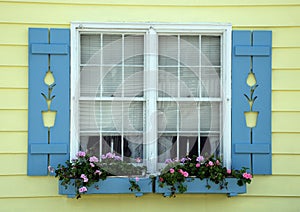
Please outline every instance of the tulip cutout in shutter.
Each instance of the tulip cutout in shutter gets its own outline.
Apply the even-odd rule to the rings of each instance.
[[[255,75],[252,70],[249,72],[246,82],[247,84],[250,88],[250,97],[245,94],[244,95],[247,99],[249,104],[250,110],[245,112],[244,113],[246,121],[246,124],[248,128],[252,128],[256,126],[257,122],[257,118],[259,113],[258,111],[253,111],[252,108],[257,96],[253,97],[255,89],[259,86],[256,84],[256,80]]]
[[[48,93],[47,97],[44,93],[41,93],[42,95],[45,99],[47,105],[47,109],[46,111],[42,111],[43,122],[45,127],[48,127],[48,129],[54,126],[55,122],[56,115],[57,111],[53,110],[50,109],[51,104],[53,99],[54,99],[55,95],[51,96],[52,91],[55,85],[54,82],[55,82],[53,74],[50,70],[48,70],[44,78],[44,82],[48,87]]]

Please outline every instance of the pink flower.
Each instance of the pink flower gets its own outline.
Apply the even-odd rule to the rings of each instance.
[[[243,177],[246,179],[251,179],[252,177],[253,176],[249,173],[245,172],[244,174],[243,172]]]
[[[142,161],[140,157],[138,157],[137,159],[136,157],[136,162],[139,163],[143,162]]]
[[[90,164],[91,167],[95,167],[95,164],[94,163],[90,163]]]
[[[220,165],[220,164],[219,160],[216,160],[216,165]]]
[[[183,172],[183,176],[186,177],[190,176],[189,175],[188,172]]]
[[[179,169],[178,172],[182,174],[183,174],[183,170],[181,169]]]
[[[97,170],[93,173],[96,174],[101,175],[103,173],[99,170]]]
[[[204,161],[204,157],[202,156],[200,156],[196,158],[196,161],[199,162]]]
[[[87,190],[88,189],[84,186],[80,188],[79,187],[79,192],[82,193],[86,192]]]
[[[139,181],[139,177],[136,177],[135,180],[137,183]]]
[[[164,180],[161,176],[159,179],[160,182],[163,182]]]
[[[80,151],[77,153],[77,157],[85,157],[86,153],[82,151]]]
[[[171,174],[172,174],[176,171],[172,168],[169,170]]]
[[[231,174],[231,169],[227,169],[227,174]]]
[[[200,163],[197,163],[196,166],[198,168],[201,166]]]
[[[80,178],[82,178],[84,182],[88,182],[88,179],[85,174],[81,174]]]
[[[93,156],[89,158],[89,162],[95,162],[95,163],[99,162],[99,159],[95,156]]]
[[[213,166],[215,164],[211,161],[209,161],[208,164],[209,166]]]

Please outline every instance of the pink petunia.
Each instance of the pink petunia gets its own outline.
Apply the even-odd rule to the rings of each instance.
[[[245,172],[244,174],[243,172],[243,177],[246,179],[251,179],[252,177],[253,176],[249,173]]]
[[[216,160],[216,165],[220,165],[220,164],[219,160]]]
[[[196,166],[198,168],[202,165],[199,163],[197,163]]]
[[[86,153],[82,151],[80,151],[77,153],[77,157],[85,157]]]
[[[89,162],[94,162],[95,163],[99,162],[99,159],[95,156],[93,156],[89,158]]]
[[[208,164],[209,166],[213,166],[215,164],[211,161],[209,161]]]
[[[200,156],[196,158],[197,163],[198,162],[200,162],[204,161],[204,157],[202,156]]]
[[[84,186],[80,188],[79,187],[79,192],[82,193],[86,192],[87,190],[88,189]]]
[[[169,170],[171,174],[172,174],[176,171],[172,168]]]
[[[93,173],[96,174],[101,175],[103,173],[99,170],[97,170]]]
[[[186,177],[190,176],[189,175],[188,172],[183,172],[183,176]]]
[[[227,174],[231,174],[231,169],[227,169]]]
[[[90,164],[91,167],[95,167],[95,164],[94,163],[90,163]]]

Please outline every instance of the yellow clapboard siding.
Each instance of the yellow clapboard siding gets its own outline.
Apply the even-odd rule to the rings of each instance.
[[[6,46],[0,45],[0,66],[27,66],[28,62],[28,50],[27,46]],[[0,6],[1,8],[1,3]]]
[[[3,153],[27,153],[27,132],[0,132],[0,154]]]
[[[247,194],[244,195],[253,195],[264,196],[262,195],[269,196],[296,196],[300,197],[299,188],[300,190],[300,184],[297,182],[300,180],[300,176],[262,176],[256,175],[256,177],[255,175],[251,184],[247,186]],[[273,169],[273,173],[274,175],[274,171]],[[288,182],[290,183],[285,183]]]
[[[299,154],[300,156],[300,133],[272,133],[272,152],[276,154]]]
[[[0,65],[0,88],[28,88],[28,73],[27,68],[17,67],[1,67]]]
[[[181,22],[231,22],[235,25],[252,26],[291,26],[298,25],[300,7],[296,6],[271,7],[267,6],[254,6],[228,7],[225,9],[222,7],[184,7],[144,6],[135,6],[93,5],[67,5],[63,4],[51,5],[46,4],[22,3],[17,4],[4,2],[0,4],[0,19],[2,22],[25,23],[69,23],[74,20],[79,21],[102,21],[106,22],[113,21],[117,21],[121,22],[128,21],[142,22],[146,21]],[[20,11],[18,16],[9,11]],[[276,14],[275,16],[265,14]],[[181,17],[177,14],[184,14]]]
[[[272,111],[300,111],[300,90],[298,91],[273,91],[272,94]]]
[[[35,25],[17,24],[13,24],[0,23],[0,44],[4,44],[9,45],[9,44],[22,45],[27,45],[28,39],[28,28],[33,27],[61,28],[62,27],[69,28],[69,24],[63,25]],[[300,34],[300,25],[299,27],[279,28],[274,27],[271,29],[273,38],[272,45],[274,47],[300,47],[300,39],[297,39],[297,35]],[[236,29],[240,30],[270,30],[270,28],[246,28],[241,27]]]
[[[299,61],[300,55],[300,48],[273,48],[272,68],[275,69],[283,69],[290,68],[295,69],[300,68],[300,59]]]
[[[161,0],[128,0],[124,1],[120,0],[86,0],[88,1],[80,0],[64,0],[63,2],[58,0],[30,0],[32,1],[24,0],[10,0],[10,2],[33,2],[37,3],[56,4],[82,4],[86,5],[91,4],[99,5],[97,4],[120,5],[165,5],[172,6],[170,5],[179,6],[216,6],[237,5],[235,6],[244,5],[268,5],[272,6],[277,5],[299,5],[299,1],[295,0],[266,0],[262,1],[258,0],[246,0],[242,1],[236,0],[231,0],[224,2],[223,0],[209,1],[203,0],[191,1],[171,0],[159,1]]]
[[[0,89],[0,109],[27,109],[28,107],[28,90],[26,89]]]
[[[272,132],[300,132],[300,126],[299,122],[300,118],[300,112],[272,112]]]
[[[0,121],[1,119],[0,126],[0,131],[27,131],[27,120],[28,116],[27,114],[27,110],[0,110]]]
[[[233,198],[229,198],[225,195],[178,195],[177,198],[164,198],[160,195],[147,194],[140,198],[135,198],[130,195],[97,195],[85,196],[79,200],[69,199],[65,197],[37,198],[16,198],[0,199],[0,204],[3,211],[15,211],[29,212],[42,211],[44,212],[63,211],[67,212],[72,211],[76,212],[81,211],[92,211],[125,212],[132,212],[143,211],[141,212],[166,211],[178,212],[187,211],[211,211],[234,212],[238,211],[249,212],[254,210],[258,212],[280,212],[284,211],[289,212],[299,212],[300,204],[299,198],[293,197],[286,198],[278,197],[275,199],[267,197],[252,197],[238,196]]]
[[[46,196],[57,196],[58,194],[58,183],[56,178],[48,176],[35,177],[33,176],[0,176],[0,187],[1,187],[6,190],[0,194],[0,198],[7,197],[25,197]],[[26,164],[26,159],[25,162]],[[14,188],[16,189],[11,189]]]
[[[0,175],[24,175],[28,172],[26,170],[27,164],[27,154],[0,154],[0,167],[1,167],[0,171]]]
[[[300,69],[298,70],[273,70],[272,75],[272,90],[295,90],[300,91],[300,85],[298,80],[294,80],[296,79],[300,79]]]
[[[273,155],[272,158],[272,165],[273,174],[288,175],[300,175],[299,160],[300,162],[300,155]]]

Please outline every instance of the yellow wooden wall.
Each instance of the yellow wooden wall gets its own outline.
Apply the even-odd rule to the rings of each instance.
[[[56,0],[18,0],[4,1],[0,0],[0,211],[90,211],[95,210],[118,211],[227,211],[300,211],[300,102],[300,0],[230,0],[226,1],[218,0],[213,1],[201,0],[69,0],[62,1]],[[160,195],[150,194],[137,199],[131,195],[97,195],[85,196],[80,200],[69,199],[58,195],[56,178],[50,177],[30,177],[26,176],[27,162],[28,62],[28,48],[27,44],[29,27],[47,27],[68,28],[71,21],[108,22],[227,22],[232,23],[234,29],[265,29],[273,31],[272,119],[273,171],[273,176],[255,176],[252,184],[248,186],[248,193],[234,198],[228,198],[224,195],[178,195],[175,199],[164,198]]]

